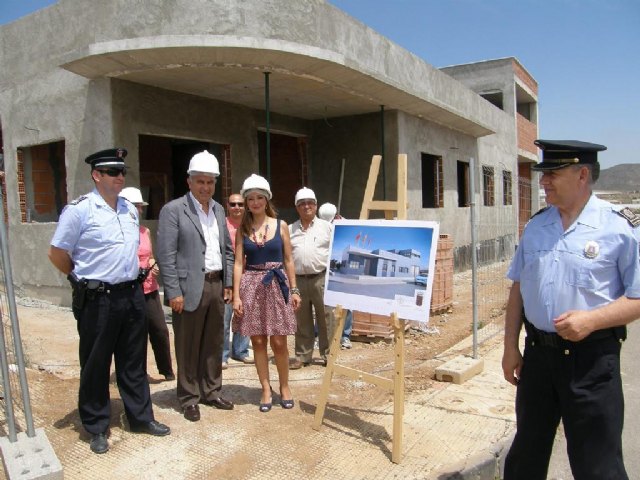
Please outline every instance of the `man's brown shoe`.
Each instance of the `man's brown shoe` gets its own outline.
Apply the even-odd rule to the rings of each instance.
[[[205,405],[214,407],[218,409],[227,410],[233,410],[234,406],[232,402],[221,397],[216,398],[211,400],[201,400],[201,403]]]
[[[200,413],[198,405],[190,405],[184,408],[184,418],[190,421],[195,422],[200,420]]]
[[[295,359],[289,363],[289,369],[294,370],[302,368],[310,365],[310,362],[303,362],[299,359]]]

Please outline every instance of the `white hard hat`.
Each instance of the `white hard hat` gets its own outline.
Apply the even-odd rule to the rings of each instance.
[[[317,201],[314,191],[306,187],[304,187],[299,190],[298,191],[295,196],[295,205],[297,206],[299,201],[307,199],[310,199],[317,203]]]
[[[331,222],[334,218],[337,212],[336,206],[330,203],[324,203],[319,207],[318,212],[318,216],[322,219],[326,221]]]
[[[219,164],[217,158],[206,150],[196,154],[191,158],[188,170],[188,175],[197,175],[195,174],[207,175],[216,177],[220,175]]]
[[[240,193],[245,199],[251,191],[256,190],[265,196],[270,201],[272,197],[272,194],[269,183],[264,177],[254,174],[244,180],[242,188]]]
[[[139,189],[132,187],[126,187],[120,192],[120,196],[121,196],[128,200],[132,203],[136,205],[142,205],[144,206],[149,204],[143,200],[141,192]]]

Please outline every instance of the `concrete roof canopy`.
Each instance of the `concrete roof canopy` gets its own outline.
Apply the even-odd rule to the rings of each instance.
[[[265,72],[269,72],[271,108],[273,112],[310,120],[376,112],[383,104],[387,110],[400,110],[476,137],[495,133],[494,119],[475,103],[483,101],[469,89],[323,0],[296,1],[284,0],[270,2],[268,11],[260,0],[233,2],[218,0],[180,0],[152,5],[122,0],[76,2],[72,0],[61,0],[48,9],[47,16],[74,18],[75,37],[60,58],[60,67],[89,79],[105,77],[116,78],[260,109],[265,105]]]

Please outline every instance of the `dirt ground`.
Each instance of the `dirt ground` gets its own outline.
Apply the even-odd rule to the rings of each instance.
[[[28,370],[29,385],[36,428],[44,428],[51,444],[69,476],[68,464],[74,463],[70,454],[81,439],[86,442],[88,437],[81,426],[76,406],[79,377],[79,367],[77,355],[78,339],[73,317],[69,309],[56,306],[30,298],[19,298],[18,312]],[[470,273],[456,275],[454,279],[454,301],[447,312],[432,316],[426,329],[412,326],[407,332],[405,339],[405,360],[406,392],[410,392],[427,389],[435,383],[434,369],[426,362],[470,335],[472,314],[470,291]],[[341,350],[338,363],[383,376],[390,376],[393,369],[393,347],[390,342],[380,341],[374,342],[354,341],[352,350]],[[173,436],[186,432],[189,425],[181,416],[175,394],[175,382],[166,382],[158,373],[149,347],[148,369],[153,401],[157,419],[169,424],[173,430]],[[254,366],[232,362],[229,368],[223,372],[223,394],[238,406],[257,407],[259,396],[257,377]],[[334,377],[329,401],[345,405],[365,405],[370,408],[387,403],[391,399],[389,393],[372,385]],[[304,414],[313,415],[324,370],[318,360],[313,365],[291,373],[292,390]],[[124,415],[117,388],[114,380],[111,386],[112,406],[112,423],[110,441],[112,445],[118,441],[118,427],[125,427]],[[300,416],[281,416],[282,428],[299,428]],[[256,432],[245,432],[249,438],[260,435],[261,423],[253,422]],[[301,462],[317,460],[308,457],[297,459]],[[293,338],[290,338],[290,353],[293,354]],[[221,478],[225,478],[223,472],[217,467]]]

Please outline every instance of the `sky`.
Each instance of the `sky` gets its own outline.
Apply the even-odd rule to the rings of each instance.
[[[640,0],[329,0],[334,5],[434,66],[440,67],[515,56],[539,84],[538,101],[539,137],[547,139],[569,139],[598,143],[607,146],[608,150],[598,155],[602,168],[625,163],[640,163]],[[51,0],[0,0],[0,25],[56,2]]]
[[[347,224],[337,224],[332,245],[331,258],[341,260],[344,249],[348,246],[355,247],[371,251],[378,249],[385,250],[399,249],[397,250],[412,249],[419,251],[421,255],[420,267],[426,270],[429,266],[431,248],[434,230],[428,226],[414,227],[398,226],[397,221],[389,225],[354,226],[349,224],[354,222],[347,222]]]

